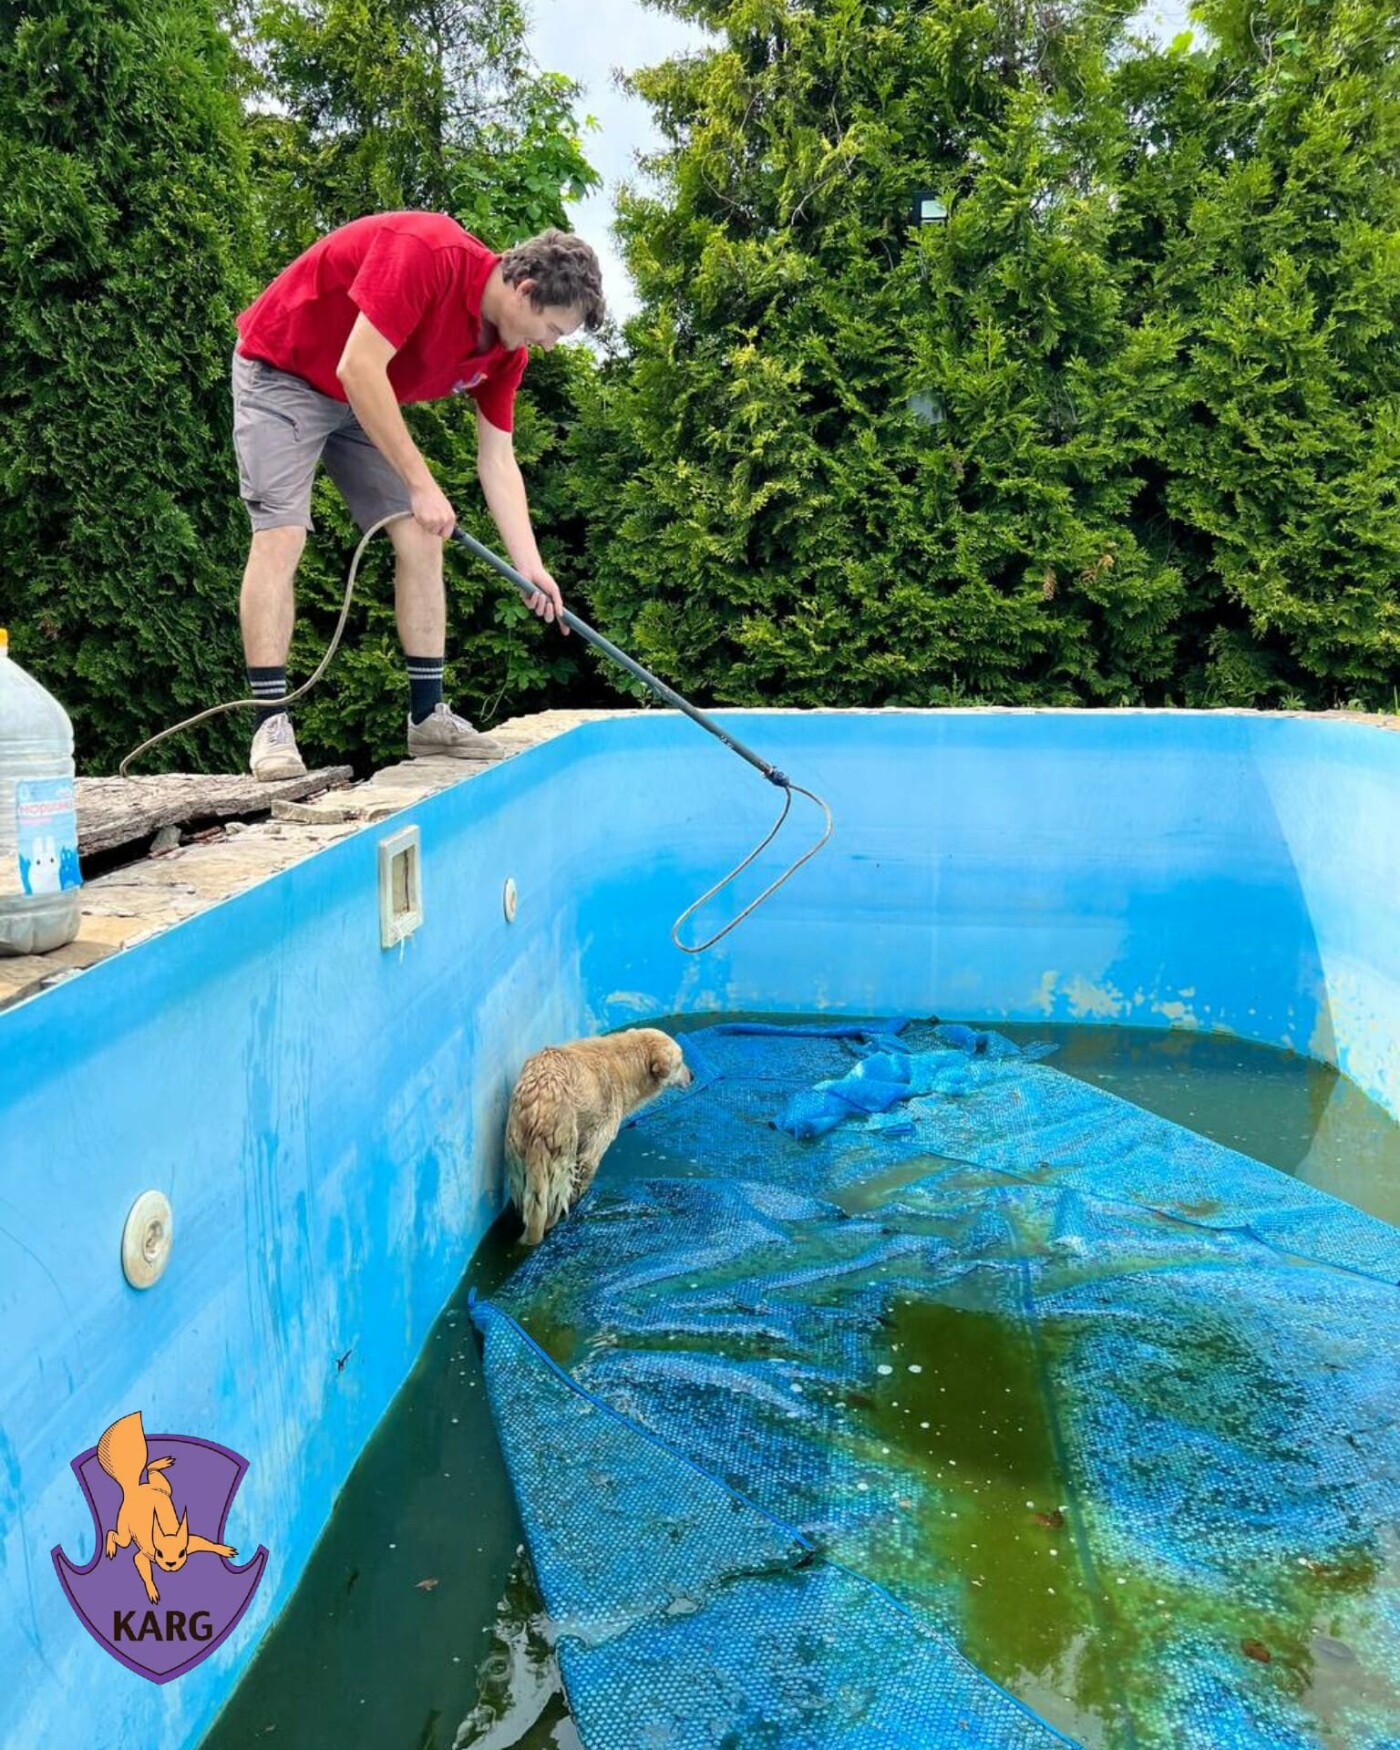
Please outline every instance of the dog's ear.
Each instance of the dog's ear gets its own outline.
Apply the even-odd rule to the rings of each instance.
[[[669,1074],[672,1066],[668,1054],[659,1046],[654,1046],[648,1056],[648,1067],[651,1078],[655,1081],[660,1082],[664,1081]]]

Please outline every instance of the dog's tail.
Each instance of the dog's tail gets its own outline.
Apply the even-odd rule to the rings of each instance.
[[[539,1244],[550,1224],[552,1152],[548,1141],[536,1132],[513,1129],[507,1138],[506,1161],[508,1195],[520,1212],[524,1223],[523,1242],[531,1246]]]
[[[534,1246],[540,1243],[549,1225],[549,1211],[550,1199],[548,1191],[537,1179],[527,1179],[522,1214],[524,1221],[523,1241],[527,1246]]]
[[[522,1195],[519,1200],[524,1226],[523,1242],[532,1247],[540,1243],[554,1219],[555,1179],[557,1167],[551,1139],[534,1132],[524,1139]]]

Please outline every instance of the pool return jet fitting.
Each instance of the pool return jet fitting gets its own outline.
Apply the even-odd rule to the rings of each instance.
[[[677,708],[785,793],[779,817],[765,838],[727,874],[685,909],[671,927],[672,940],[684,953],[699,954],[716,944],[772,895],[826,844],[834,828],[831,810],[820,796],[796,783],[566,608],[560,617],[569,628],[645,684],[664,702]],[[794,793],[807,797],[822,811],[825,825],[820,838],[721,929],[698,944],[681,941],[680,929],[701,907],[735,880],[775,839],[790,813]],[[322,659],[308,680],[280,702],[286,707],[308,694],[326,672],[344,633],[362,557],[371,538],[389,523],[412,513],[398,512],[377,521],[364,533],[351,560],[338,622]],[[156,734],[131,751],[119,765],[119,776],[126,777],[132,764],[147,751],[172,736],[229,710],[265,707],[267,700],[239,699],[216,705]],[[489,566],[529,598],[542,591],[496,553],[457,527],[450,538]]]

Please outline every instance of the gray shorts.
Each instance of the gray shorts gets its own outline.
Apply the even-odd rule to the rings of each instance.
[[[287,526],[314,527],[310,512],[312,482],[318,462],[323,462],[362,531],[392,512],[410,510],[410,495],[401,478],[365,433],[349,405],[322,394],[305,380],[235,351],[232,369],[234,433],[241,493],[255,531]]]

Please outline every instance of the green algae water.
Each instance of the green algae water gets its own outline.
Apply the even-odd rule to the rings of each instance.
[[[908,1505],[921,1562],[957,1578],[957,1608],[945,1625],[970,1659],[1052,1724],[1092,1750],[1153,1746],[1150,1733],[1132,1732],[1121,1687],[1162,1638],[1208,1624],[1252,1650],[1283,1694],[1304,1698],[1323,1745],[1340,1745],[1347,1701],[1392,1697],[1397,1674],[1365,1668],[1355,1654],[1377,1580],[1400,1560],[1396,1547],[1278,1576],[1242,1572],[1231,1599],[1268,1598],[1267,1608],[1193,1596],[1086,1566],[1084,1529],[1064,1483],[1063,1437],[1045,1382],[1055,1328],[1030,1329],[969,1294],[953,1306],[901,1301],[892,1309],[889,1358],[858,1410],[874,1438],[896,1449],[926,1485]],[[465,1296],[472,1285],[488,1296],[522,1256],[509,1215],[487,1237],[405,1386],[355,1468],[295,1595],[204,1744],[204,1750],[252,1745],[373,1746],[378,1750],[578,1750],[551,1652],[551,1632],[524,1560],[516,1511],[490,1426]],[[1400,1127],[1336,1073],[1306,1060],[1216,1035],[1105,1028],[1003,1025],[1009,1037],[1058,1043],[1050,1064],[1400,1225]],[[622,1133],[603,1165],[603,1179],[709,1173],[717,1163],[670,1158],[636,1129]],[[851,1214],[870,1209],[938,1163],[925,1156],[889,1165],[887,1148],[839,1198]],[[568,1361],[572,1332],[533,1330],[559,1360]],[[663,1022],[678,1034],[737,1016]]]
[[[1400,1126],[1337,1071],[1302,1057],[1215,1034],[1074,1026],[1038,1027],[1032,1024],[997,1024],[997,1030],[1019,1043],[1043,1039],[1059,1045],[1047,1066],[1079,1078],[1213,1140],[1262,1161],[1388,1223],[1400,1227]]]
[[[920,1557],[930,1568],[960,1577],[958,1609],[943,1626],[967,1657],[1049,1723],[1089,1750],[1172,1750],[1174,1738],[1154,1728],[1149,1709],[1162,1643],[1196,1634],[1238,1645],[1266,1664],[1280,1695],[1304,1702],[1323,1745],[1349,1745],[1345,1715],[1360,1706],[1400,1716],[1400,1673],[1364,1667],[1352,1645],[1376,1626],[1371,1598],[1380,1583],[1400,1572],[1400,1542],[1325,1564],[1247,1556],[1238,1564],[1228,1598],[1095,1565],[1081,1509],[1066,1481],[1063,1434],[1046,1380],[1058,1337],[1053,1323],[1032,1329],[998,1311],[921,1302],[896,1307],[890,1349],[894,1362],[864,1412],[875,1432],[933,1485],[933,1504],[923,1507],[916,1532]],[[1197,1354],[1197,1366],[1224,1358]]]
[[[432,1331],[420,1359],[355,1466],[289,1604],[265,1639],[249,1672],[204,1740],[204,1750],[260,1745],[265,1750],[450,1749],[477,1703],[507,1692],[498,1713],[517,1727],[505,1740],[474,1735],[470,1743],[576,1747],[551,1654],[543,1642],[538,1600],[522,1595],[523,1569],[517,1569],[521,1534],[508,1478],[495,1446],[466,1298],[474,1284],[488,1295],[516,1262],[517,1249],[503,1231],[494,1231]],[[561,1737],[547,1736],[550,1718],[563,1724]]]

